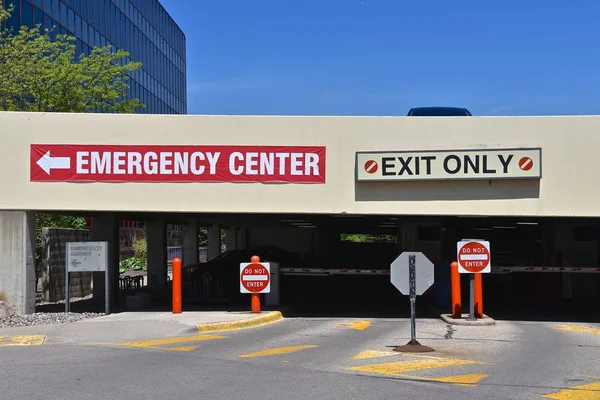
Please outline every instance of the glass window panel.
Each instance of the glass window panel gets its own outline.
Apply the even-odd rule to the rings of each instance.
[[[34,12],[35,19],[34,23],[35,25],[40,24],[43,30],[44,24],[44,15],[43,11],[35,7]]]
[[[75,5],[74,9],[77,14],[81,15],[81,0],[75,0]]]
[[[74,13],[72,9],[69,9],[68,12],[68,25],[69,29],[71,32],[75,32],[75,18]]]
[[[115,16],[115,11],[114,6],[112,2],[109,2],[108,9],[107,24],[108,32],[109,32],[108,36],[112,39],[114,40],[114,36]]]
[[[66,26],[67,26],[67,8],[65,4],[61,2],[59,2],[60,12],[60,21],[61,25]]]
[[[89,43],[88,38],[88,24],[84,21],[82,21],[82,38],[85,43]]]
[[[47,15],[44,15],[44,28],[48,30],[52,29],[52,22],[51,18]]]
[[[74,9],[75,6],[74,1],[75,0],[68,0],[68,6],[72,9]]]
[[[21,20],[19,20],[19,14],[18,6],[16,6],[11,18],[8,21],[8,25],[12,26],[15,33],[19,30],[21,24],[26,26],[31,27],[33,23],[33,19],[32,15],[33,11],[31,5],[25,2],[22,2],[21,7]]]
[[[35,0],[34,2],[35,6],[37,6],[40,10],[43,9],[43,0]]]
[[[107,1],[109,0],[105,0],[102,5],[101,3],[100,6],[100,31],[105,34],[107,31],[107,27],[106,20],[108,13],[106,8],[107,6]]]
[[[94,0],[94,25],[97,30],[100,26],[101,8],[100,0]]]
[[[44,0],[44,4],[43,11],[47,14],[51,15],[51,0]]]
[[[75,33],[77,37],[81,38],[81,19],[78,14],[75,17]]]
[[[79,57],[83,52],[83,45],[81,41],[82,40],[76,40],[76,57],[79,58]]]
[[[95,42],[94,46],[96,47],[100,46],[100,35],[98,31],[94,30],[95,35],[94,44]]]
[[[59,0],[52,0],[52,16],[55,21],[57,21],[60,19],[59,8]]]

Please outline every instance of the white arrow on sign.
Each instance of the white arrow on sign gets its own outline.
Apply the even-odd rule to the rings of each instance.
[[[45,171],[49,176],[52,169],[70,169],[70,157],[52,157],[49,150],[37,161],[37,165]]]

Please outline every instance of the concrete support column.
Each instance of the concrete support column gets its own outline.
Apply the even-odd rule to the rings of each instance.
[[[35,312],[36,299],[35,248],[35,213],[22,211],[1,211],[0,216],[0,300],[5,302],[16,314],[31,314]]]
[[[183,251],[183,255],[182,264],[185,265],[196,263],[199,261],[199,244],[198,235],[199,227],[197,221],[190,221],[185,228],[184,236]]]
[[[215,257],[219,255],[221,252],[220,224],[214,224],[208,227],[207,254],[207,259],[210,260]]]
[[[236,227],[230,227],[226,229],[226,234],[225,241],[226,251],[235,250],[239,249],[238,234],[238,228]]]
[[[247,242],[248,228],[242,227],[237,229],[237,243],[238,249],[243,249],[247,247]]]
[[[108,260],[109,286],[111,294],[111,308],[113,308],[118,298],[119,261],[120,246],[119,241],[119,227],[118,220],[115,214],[111,213],[107,213],[92,219],[92,228],[90,233],[91,241],[104,241],[108,242]],[[92,272],[93,286],[93,297],[97,307],[104,309],[105,299],[105,272]]]
[[[166,288],[167,276],[167,225],[164,219],[151,221],[146,224],[147,230],[147,244],[148,270],[147,277],[151,295],[154,300],[160,301],[167,298]]]
[[[558,266],[558,261],[555,257],[557,251],[562,254],[562,267],[570,267],[570,265],[567,251],[569,240],[569,227],[564,225],[554,224],[554,250],[553,257],[554,261],[552,266]],[[561,273],[562,279],[561,286],[562,296],[563,299],[569,299],[573,298],[573,277],[571,273]]]

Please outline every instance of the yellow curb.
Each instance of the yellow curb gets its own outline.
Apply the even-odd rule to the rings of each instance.
[[[0,336],[0,346],[17,346],[38,345],[42,345],[46,339],[46,335],[13,335],[9,336]]]
[[[245,329],[257,327],[273,323],[282,320],[284,315],[279,311],[272,311],[259,316],[235,321],[203,324],[197,326],[200,333],[229,331]]]

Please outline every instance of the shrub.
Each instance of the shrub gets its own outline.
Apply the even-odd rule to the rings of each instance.
[[[147,241],[145,237],[140,237],[135,239],[133,243],[134,257],[140,259],[147,259]]]
[[[123,273],[128,270],[143,271],[147,271],[147,263],[146,259],[134,257],[131,257],[121,261],[119,265],[119,273]]]

